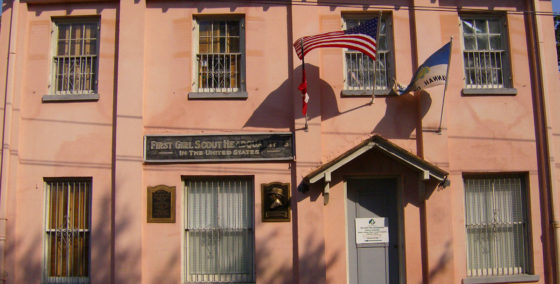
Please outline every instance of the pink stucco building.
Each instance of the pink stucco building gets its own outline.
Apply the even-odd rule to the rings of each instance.
[[[0,280],[4,283],[330,283],[559,283],[558,267],[560,114],[556,111],[560,87],[550,0],[508,1],[323,1],[35,0],[4,0],[0,26],[0,93],[2,149],[0,179]],[[299,37],[348,29],[380,16],[376,63],[358,52],[341,48],[319,48],[304,56],[309,99],[307,119],[302,115],[301,80],[303,67],[292,45]],[[392,89],[398,83],[406,86],[419,66],[453,37],[446,84],[398,96]]]

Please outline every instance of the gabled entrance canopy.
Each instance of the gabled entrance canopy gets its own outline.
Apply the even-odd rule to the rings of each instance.
[[[415,155],[400,147],[379,135],[374,135],[356,146],[308,174],[303,180],[307,184],[312,184],[324,179],[325,185],[324,191],[325,199],[325,205],[328,201],[328,196],[330,188],[331,174],[354,159],[375,148],[386,154],[390,157],[416,170],[420,173],[420,179],[426,181],[432,179],[436,180],[446,186],[448,173],[438,167]]]

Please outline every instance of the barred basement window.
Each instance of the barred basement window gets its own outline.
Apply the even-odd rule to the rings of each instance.
[[[509,57],[507,49],[507,41],[505,19],[497,17],[463,16],[461,18],[463,35],[463,50],[466,85],[466,89],[484,89],[511,88],[512,86],[509,62]]]
[[[99,24],[98,20],[55,20],[54,24],[55,52],[53,59],[53,75],[51,88],[54,95],[83,95],[95,93],[97,88],[97,71]]]
[[[254,254],[254,218],[253,183],[250,178],[237,177],[217,178],[189,178],[186,182],[186,219],[185,226],[186,250],[186,282],[213,282],[255,283]]]
[[[367,95],[364,91],[370,90],[369,96],[373,90],[374,78],[374,63],[375,65],[375,88],[376,92],[389,91],[392,87],[394,80],[391,27],[390,17],[386,15],[382,15],[381,23],[377,43],[377,58],[375,62],[366,55],[358,51],[347,49],[344,50],[345,74],[345,91],[361,91],[360,94]],[[378,14],[366,16],[362,15],[350,15],[344,19],[345,23],[344,29],[352,28],[361,24],[366,21],[378,16]],[[342,92],[349,95],[352,92]]]
[[[90,222],[91,178],[57,178],[55,179],[45,179],[46,193],[45,236],[46,240],[45,249],[45,256],[44,283],[89,283],[90,243]]]
[[[465,192],[465,204],[467,244],[467,276],[472,277],[501,276],[507,276],[525,274],[530,274],[531,262],[528,232],[527,205],[527,196],[524,178],[518,175],[498,175],[494,176],[473,176],[464,178]]]
[[[243,19],[238,17],[232,18],[221,18],[197,17],[195,21],[196,60],[195,64],[196,68],[195,73],[197,77],[195,80],[197,93],[234,93],[244,91],[244,44]]]

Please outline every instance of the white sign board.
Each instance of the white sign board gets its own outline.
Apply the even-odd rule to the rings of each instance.
[[[389,241],[389,237],[388,222],[387,218],[355,218],[356,238],[356,244],[365,244],[388,243]]]

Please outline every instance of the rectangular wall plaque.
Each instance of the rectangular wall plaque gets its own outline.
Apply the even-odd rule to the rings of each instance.
[[[175,223],[175,187],[173,186],[158,185],[153,187],[148,187],[147,194],[147,223]]]
[[[355,218],[356,234],[356,245],[364,244],[389,243],[388,218]]]
[[[266,184],[261,184],[262,212],[262,222],[290,222],[290,183],[273,182]]]
[[[265,134],[242,134],[208,135],[146,135],[144,138],[144,162],[204,162],[227,161],[270,161],[293,160],[294,153],[293,148],[293,133],[267,133]]]

